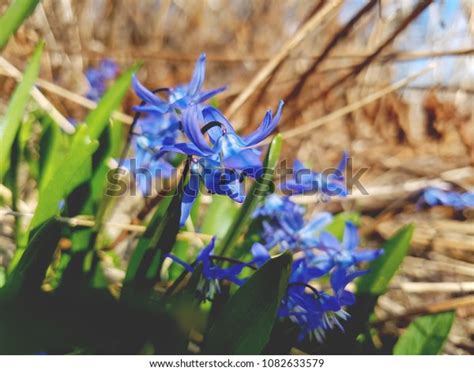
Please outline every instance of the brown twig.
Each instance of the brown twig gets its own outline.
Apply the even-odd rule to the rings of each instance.
[[[457,309],[463,307],[470,306],[474,305],[474,295],[470,295],[462,297],[450,299],[443,301],[428,304],[408,310],[400,314],[395,315],[386,317],[375,321],[371,323],[374,326],[380,326],[388,322],[397,320],[408,319],[414,316],[428,314],[433,314]]]
[[[327,3],[322,10],[318,12],[305,23],[291,39],[287,41],[276,55],[265,64],[250,82],[248,85],[231,104],[226,111],[226,117],[232,117],[238,110],[250,97],[255,91],[274,71],[292,50],[296,48],[321,22],[325,20],[327,16],[339,6],[343,2],[340,0],[334,0]]]
[[[339,42],[345,38],[353,28],[356,23],[361,19],[363,15],[370,11],[377,3],[377,0],[370,0],[367,4],[356,13],[343,28],[336,33],[326,46],[322,53],[302,75],[297,83],[284,99],[285,103],[288,104],[299,96],[307,80],[327,58],[332,50],[337,46]]]

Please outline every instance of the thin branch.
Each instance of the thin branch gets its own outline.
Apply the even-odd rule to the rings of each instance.
[[[77,227],[94,228],[96,224],[95,220],[77,217],[56,217],[57,221],[67,224],[72,227]],[[142,225],[127,224],[111,222],[105,222],[101,225],[116,228],[117,228],[131,232],[142,234],[146,231],[146,226]],[[208,242],[214,237],[211,235],[194,232],[182,231],[178,233],[178,237],[186,240],[190,239],[194,240],[198,238]],[[35,214],[31,213],[12,211],[8,211],[0,210],[0,217],[6,217],[10,216],[17,217],[27,217],[31,218]]]
[[[423,305],[406,311],[400,314],[389,316],[373,322],[371,325],[376,326],[382,325],[387,322],[392,321],[410,318],[414,316],[426,314],[433,314],[457,309],[463,307],[468,307],[474,305],[474,295],[471,295],[462,297],[450,299],[434,303]]]
[[[97,107],[97,103],[80,95],[70,91],[62,87],[43,79],[37,79],[35,85],[48,91],[59,96],[67,99],[73,102],[89,109],[93,109]],[[134,118],[121,112],[116,111],[112,113],[112,118],[124,123],[128,124],[132,124]],[[0,71],[3,75],[9,76],[17,80],[21,80],[21,76],[14,75],[4,67]],[[1,64],[1,59],[0,62],[0,67],[2,67]]]
[[[89,54],[87,58],[94,59],[102,59],[106,57],[111,57],[117,60],[123,60],[138,59],[142,60],[151,59],[155,61],[160,61],[168,63],[195,63],[196,59],[196,55],[183,55],[182,53],[164,52],[159,53],[154,50],[147,51],[132,49],[126,50],[120,49],[119,52],[112,50],[101,52],[94,50],[85,50],[84,53]],[[463,48],[443,51],[426,51],[404,52],[390,52],[379,56],[375,59],[382,62],[387,59],[406,60],[412,60],[428,58],[434,58],[450,56],[463,56],[473,54],[474,48]],[[247,62],[264,63],[272,59],[274,56],[250,55],[217,55],[207,54],[206,61],[210,63],[242,63]],[[328,59],[366,59],[371,53],[353,53],[336,53],[328,57]],[[321,53],[306,55],[289,55],[288,60],[294,61],[315,59],[320,58]],[[67,54],[71,55],[80,54],[80,52],[67,52],[52,48],[46,48],[47,51],[59,54]]]
[[[309,131],[342,117],[367,105],[391,93],[404,87],[416,79],[425,74],[434,68],[431,66],[424,69],[413,75],[409,76],[374,93],[369,95],[362,99],[320,118],[299,126],[287,131],[283,132],[282,133],[284,140],[305,134]],[[265,140],[265,144],[269,143]]]
[[[75,127],[59,112],[47,98],[43,95],[37,87],[33,87],[30,93],[31,95],[41,108],[50,115],[53,120],[67,133],[71,134],[75,132]],[[23,78],[23,74],[13,65],[4,58],[0,56],[0,67],[10,75],[19,81]]]
[[[311,17],[298,31],[292,38],[285,43],[278,53],[263,66],[248,85],[230,105],[226,112],[226,116],[232,117],[238,110],[250,97],[255,91],[273,72],[292,50],[296,48],[320,23],[326,19],[328,15],[338,7],[343,2],[340,0],[334,0],[327,3],[323,9]]]
[[[377,4],[377,0],[371,0],[353,16],[342,29],[337,32],[329,42],[321,54],[301,76],[298,82],[284,99],[285,103],[287,104],[298,97],[304,86],[307,80],[327,58],[332,50],[339,44],[339,42],[345,38],[353,28],[358,21]]]

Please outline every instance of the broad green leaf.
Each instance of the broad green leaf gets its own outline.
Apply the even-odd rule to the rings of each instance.
[[[331,223],[327,226],[325,230],[331,233],[337,238],[342,241],[344,233],[346,222],[350,221],[351,222],[357,225],[360,223],[360,214],[356,212],[341,212],[336,215]]]
[[[278,162],[281,150],[282,138],[280,134],[274,137],[268,149],[263,166],[265,171],[260,178],[255,182],[247,195],[245,201],[234,220],[223,240],[217,247],[218,255],[226,255],[231,257],[235,255],[235,246],[237,241],[250,222],[251,216],[258,203],[267,195],[273,191],[273,175]]]
[[[40,192],[53,176],[55,172],[62,162],[67,154],[69,147],[71,136],[68,135],[62,132],[61,128],[48,116],[43,116],[38,118],[42,126],[42,130],[39,148],[39,175],[38,179]]]
[[[144,234],[140,239],[138,244],[128,266],[125,279],[123,284],[122,297],[125,300],[137,290],[149,290],[155,283],[158,279],[165,254],[169,253],[173,247],[179,230],[179,225],[181,210],[181,203],[183,195],[182,187],[180,185],[176,194],[172,197],[167,197],[162,201],[149,224]]]
[[[54,175],[44,188],[39,195],[39,202],[29,229],[35,228],[56,214],[59,210],[60,202],[66,198],[72,190],[82,183],[84,178],[90,170],[91,165],[92,155],[98,148],[98,141],[91,141],[86,132],[86,128],[84,126],[78,130],[76,140],[73,142],[71,150],[66,156]]]
[[[0,182],[1,182],[8,168],[11,149],[20,126],[29,99],[30,93],[34,83],[38,76],[40,67],[40,60],[44,44],[40,43],[36,48],[34,53],[21,81],[18,85],[9,103],[5,117],[0,122],[0,136],[1,140],[0,153]]]
[[[214,235],[221,239],[228,232],[234,218],[238,212],[238,208],[233,200],[226,196],[217,195],[213,195],[211,203],[205,214],[204,220],[201,228],[201,232],[207,234]]]
[[[34,10],[40,0],[13,0],[13,1],[7,10],[0,18],[0,51],[5,47],[11,35],[13,35],[21,25],[24,21]]]
[[[391,280],[395,274],[409,250],[411,240],[414,229],[414,225],[409,225],[404,227],[400,230],[384,244],[384,254],[369,265],[370,272],[360,278],[357,282],[357,293],[362,294],[381,295],[386,291]]]
[[[109,122],[111,114],[119,107],[130,85],[133,74],[137,71],[138,66],[134,66],[120,76],[117,80],[106,92],[99,102],[97,107],[89,113],[85,120],[85,122],[89,129],[89,134],[92,139],[99,139]]]
[[[277,315],[277,311],[282,299],[286,292],[292,259],[291,254],[285,252],[267,262],[231,297],[215,320],[206,336],[203,351],[207,354],[220,354],[235,355],[260,354],[268,341]]]
[[[61,223],[54,219],[50,219],[39,226],[33,232],[29,244],[15,268],[12,272],[7,281],[7,289],[16,293],[20,292],[25,293],[39,291],[47,269],[51,261],[58,242],[60,238],[61,228]]]
[[[447,339],[455,317],[455,311],[426,315],[418,318],[413,321],[399,339],[395,345],[393,352],[394,355],[436,355],[440,353],[446,340]]]

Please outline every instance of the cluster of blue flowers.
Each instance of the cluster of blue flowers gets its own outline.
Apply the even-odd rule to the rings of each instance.
[[[203,300],[212,300],[215,294],[220,292],[219,281],[226,280],[241,286],[245,281],[241,274],[246,267],[257,269],[271,258],[271,252],[289,250],[294,254],[294,260],[288,289],[279,311],[280,317],[287,317],[301,327],[301,339],[309,335],[321,341],[326,330],[336,326],[341,327],[340,320],[348,317],[343,307],[354,302],[354,295],[346,290],[346,286],[357,277],[365,273],[356,269],[357,263],[370,261],[381,255],[381,250],[358,250],[359,241],[357,227],[351,223],[347,223],[342,243],[323,229],[333,220],[330,213],[317,213],[309,221],[305,220],[305,209],[290,200],[289,195],[313,193],[317,192],[327,197],[335,195],[343,196],[347,194],[343,174],[348,158],[345,152],[337,168],[321,173],[304,168],[300,162],[295,162],[293,178],[281,181],[280,189],[286,196],[270,195],[254,213],[254,217],[262,226],[261,241],[252,246],[252,260],[248,262],[233,261],[226,265],[221,263],[225,258],[213,255],[215,238],[201,251],[192,265],[171,254],[167,256],[190,272],[201,266],[201,277],[198,288]],[[279,103],[275,114],[268,110],[256,131],[246,136],[238,135],[229,120],[216,108],[205,103],[225,88],[203,91],[206,55],[202,54],[197,61],[191,81],[187,84],[171,88],[148,90],[134,76],[133,85],[136,93],[142,100],[142,104],[133,108],[141,115],[133,127],[133,144],[136,154],[136,167],[132,167],[130,160],[124,162],[125,166],[131,170],[143,194],[148,195],[152,191],[150,185],[138,178],[138,170],[146,169],[156,176],[163,178],[169,177],[175,169],[171,163],[172,155],[185,154],[189,165],[189,180],[184,189],[180,224],[184,226],[202,183],[209,193],[227,196],[237,202],[243,202],[245,198],[242,181],[247,177],[256,179],[263,173],[261,151],[255,148],[274,131],[281,117],[283,102]],[[318,289],[311,284],[314,280],[326,275],[330,277],[331,293]]]
[[[86,95],[87,98],[94,101],[98,101],[106,91],[107,85],[110,81],[116,78],[119,72],[119,67],[113,60],[109,59],[104,59],[97,68],[87,68],[85,75],[87,80],[89,84],[89,89]]]
[[[243,202],[245,197],[243,183],[246,176],[256,178],[262,171],[261,151],[253,148],[269,136],[278,124],[283,106],[281,101],[275,115],[268,111],[258,129],[251,134],[243,137],[238,135],[231,124],[219,110],[206,104],[208,100],[225,89],[224,87],[206,91],[203,88],[205,73],[205,56],[203,53],[197,61],[191,81],[185,85],[151,91],[145,87],[134,76],[133,85],[136,93],[144,102],[133,109],[146,115],[137,122],[133,140],[136,154],[136,169],[146,169],[152,174],[166,179],[174,169],[169,160],[170,154],[176,153],[187,155],[190,162],[190,178],[185,188],[181,214],[181,226],[187,219],[202,182],[209,193],[227,196],[237,202]],[[138,185],[143,194],[147,195],[151,192],[150,185],[137,179]],[[158,96],[157,93],[165,93],[168,98]],[[131,169],[129,161],[124,167]],[[178,142],[179,137],[184,140]]]
[[[354,304],[355,296],[344,288],[353,280],[367,271],[358,271],[355,265],[359,263],[372,261],[382,254],[382,250],[359,249],[359,240],[357,226],[350,222],[346,223],[342,242],[324,229],[332,220],[331,214],[325,212],[316,214],[306,223],[304,219],[304,209],[286,197],[271,195],[260,208],[256,210],[255,217],[263,217],[263,243],[255,243],[252,248],[252,253],[255,261],[259,266],[270,258],[270,252],[276,249],[280,251],[292,250],[294,256],[294,260],[287,293],[279,312],[279,317],[287,317],[301,327],[300,340],[308,335],[322,341],[325,332],[335,326],[343,329],[339,321],[349,317],[343,306]],[[310,282],[329,274],[332,294],[316,289]]]
[[[474,192],[466,192],[462,193],[453,191],[442,190],[442,189],[433,187],[429,187],[424,190],[418,202],[418,206],[437,206],[441,205],[453,207],[454,208],[460,210],[467,208],[474,208]]]

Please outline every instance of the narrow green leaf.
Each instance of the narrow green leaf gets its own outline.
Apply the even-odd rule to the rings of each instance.
[[[361,294],[382,295],[387,289],[390,281],[395,274],[409,250],[411,240],[414,229],[414,225],[406,225],[384,244],[384,255],[383,255],[371,263],[369,267],[370,272],[357,281],[357,293]]]
[[[87,178],[87,173],[91,171],[91,166],[92,155],[98,148],[98,141],[91,141],[87,134],[87,129],[83,127],[78,130],[76,140],[73,142],[71,150],[66,156],[54,175],[40,193],[38,205],[31,223],[30,229],[35,228],[56,214],[59,210],[60,202],[66,198],[72,190],[82,183],[84,178]]]
[[[234,221],[230,227],[221,244],[217,246],[218,255],[225,255],[233,257],[235,254],[235,246],[238,239],[243,233],[244,229],[248,226],[252,213],[259,202],[267,195],[273,192],[273,175],[279,159],[282,143],[282,137],[280,134],[275,136],[268,149],[265,160],[263,165],[264,169],[263,175],[254,183],[247,196],[244,203],[240,209],[238,214]]]
[[[263,350],[268,341],[277,315],[277,311],[281,301],[286,292],[292,259],[291,254],[283,253],[269,261],[256,272],[228,301],[207,334],[204,346],[204,354],[220,354],[235,355],[258,354]]]
[[[394,355],[436,355],[440,353],[446,340],[447,339],[455,317],[455,311],[426,315],[415,319],[399,339],[395,345],[393,352]]]
[[[119,107],[130,85],[133,74],[137,71],[138,66],[134,66],[120,76],[114,84],[109,88],[101,99],[96,108],[89,113],[84,122],[88,125],[90,138],[92,139],[99,139],[109,122],[111,114]]]
[[[7,280],[7,289],[16,293],[21,292],[25,294],[37,291],[39,291],[47,269],[51,261],[58,242],[60,238],[61,226],[59,221],[51,219],[37,227],[32,233],[32,236],[26,249],[19,262]]]
[[[0,18],[0,50],[2,50],[6,45],[11,35],[13,35],[21,25],[24,21],[24,20],[30,16],[39,2],[41,0],[14,0],[10,6],[7,10]]]
[[[18,85],[9,103],[6,115],[0,122],[0,136],[1,140],[0,153],[0,182],[1,182],[9,166],[9,155],[16,136],[21,124],[21,121],[25,112],[26,108],[33,85],[38,76],[40,67],[40,60],[44,44],[43,43],[39,43],[36,48],[29,64],[25,72],[22,80]],[[3,24],[0,19],[1,28],[3,29]]]
[[[238,212],[238,208],[233,200],[226,196],[217,195],[213,195],[211,204],[207,210],[201,228],[201,232],[207,234],[216,236],[219,238],[223,238],[231,226],[233,218],[235,217]]]
[[[128,266],[122,290],[122,299],[126,300],[139,289],[147,291],[153,286],[158,279],[165,254],[169,253],[173,247],[179,229],[179,225],[181,210],[181,203],[183,195],[182,187],[179,187],[177,193],[172,197],[165,198],[161,203],[138,244]]]
[[[68,152],[71,136],[65,134],[57,124],[48,116],[44,115],[38,118],[42,126],[42,130],[39,148],[39,170],[38,181],[40,192],[52,177],[57,169],[63,161]]]

